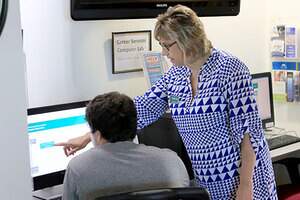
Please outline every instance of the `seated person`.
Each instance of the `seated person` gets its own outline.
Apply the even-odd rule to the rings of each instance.
[[[137,127],[137,115],[134,103],[130,98],[117,92],[112,92],[97,96],[89,103],[86,109],[86,118],[91,129],[91,139],[95,147],[75,157],[70,161],[65,174],[63,200],[92,199],[96,197],[108,195],[116,193],[147,189],[152,189],[166,187],[184,187],[189,185],[189,178],[187,172],[183,163],[174,151],[164,149],[160,149],[156,147],[146,146],[142,144],[135,144],[133,141],[136,135]]]

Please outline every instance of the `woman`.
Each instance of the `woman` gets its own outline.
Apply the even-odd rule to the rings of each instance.
[[[194,11],[184,6],[178,5],[168,9],[165,13],[158,16],[154,33],[162,48],[162,53],[170,59],[174,66],[148,91],[142,96],[135,97],[135,103],[138,114],[138,127],[142,128],[154,122],[169,108],[186,148],[192,163],[197,182],[201,186],[207,188],[213,200],[227,199],[248,200],[277,199],[274,177],[270,155],[258,113],[248,68],[237,58],[225,52],[212,47],[211,42],[207,39],[203,25]],[[65,154],[72,154],[86,145],[89,141],[89,135],[74,139],[64,144]]]

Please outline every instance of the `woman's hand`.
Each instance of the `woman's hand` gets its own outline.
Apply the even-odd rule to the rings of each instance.
[[[249,183],[240,183],[240,185],[238,187],[236,195],[236,200],[253,200],[253,185],[251,181],[247,182]]]
[[[90,141],[90,133],[87,133],[81,136],[77,137],[71,139],[66,142],[56,143],[55,146],[63,146],[63,149],[66,156],[73,155],[78,151],[86,147],[86,146]]]

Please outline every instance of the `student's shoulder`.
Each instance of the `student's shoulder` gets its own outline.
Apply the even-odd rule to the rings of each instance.
[[[170,149],[166,148],[161,148],[153,146],[148,146],[141,144],[138,146],[146,153],[151,156],[158,158],[167,158],[174,159],[174,157],[178,157],[178,156],[175,152]]]
[[[73,168],[74,169],[79,168],[91,161],[92,161],[93,156],[92,156],[94,153],[95,149],[90,149],[86,151],[81,153],[82,154],[74,155],[74,156],[69,162],[68,166],[69,168]]]

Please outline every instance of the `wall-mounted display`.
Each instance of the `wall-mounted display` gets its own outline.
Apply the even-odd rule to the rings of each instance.
[[[151,50],[151,30],[142,30],[144,31],[121,32],[112,32],[112,70],[113,74],[140,71],[142,71],[142,67],[140,62],[139,57],[143,52]]]
[[[162,1],[154,0],[71,0],[71,11],[70,13],[73,20],[95,20],[118,19],[127,19],[150,18],[155,18],[159,14],[165,12],[169,6],[174,6],[178,4],[184,5],[189,7],[197,12],[198,16],[234,16],[239,14],[240,10],[240,0],[173,0],[160,0]]]
[[[8,0],[0,0],[0,36],[1,34],[5,24],[7,14],[8,4]]]

